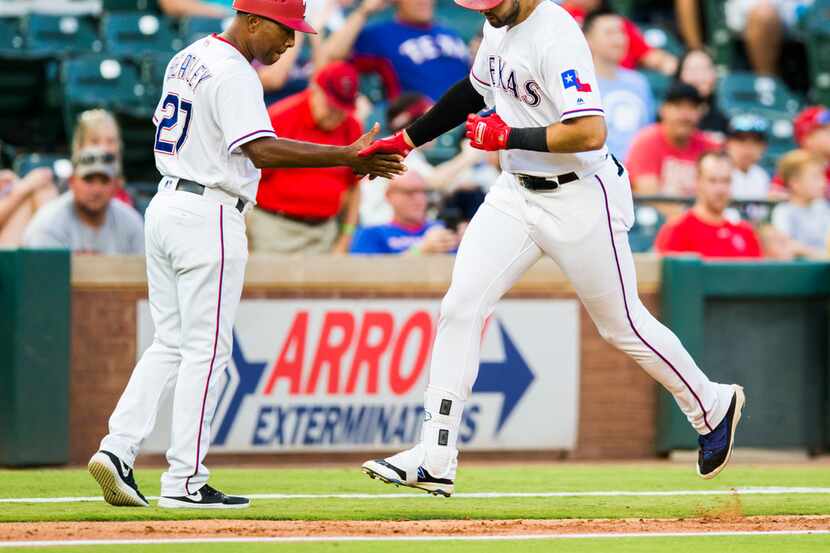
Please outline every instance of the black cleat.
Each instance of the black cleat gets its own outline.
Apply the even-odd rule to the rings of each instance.
[[[148,507],[149,503],[139,490],[134,478],[134,471],[115,455],[107,451],[100,450],[93,455],[88,464],[88,470],[101,487],[104,500],[108,503],[115,506],[127,506]]]
[[[700,447],[698,456],[697,471],[699,476],[705,479],[711,479],[718,475],[729,462],[733,448],[735,431],[741,416],[742,409],[745,403],[745,396],[742,386],[732,385],[735,391],[729,408],[723,420],[708,434],[699,436],[698,441]]]
[[[158,507],[167,508],[206,509],[240,509],[250,507],[250,501],[248,498],[235,496],[228,496],[206,484],[196,492],[187,496],[171,497],[161,497],[158,502]]]

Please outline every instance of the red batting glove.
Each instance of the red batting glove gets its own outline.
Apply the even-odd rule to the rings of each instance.
[[[405,157],[410,153],[413,148],[406,142],[402,130],[393,136],[374,141],[368,146],[358,152],[358,157],[367,157],[377,153],[384,154],[398,154]]]
[[[481,150],[494,151],[500,150],[506,148],[511,129],[494,111],[489,114],[484,116],[473,114],[468,115],[466,126],[466,137],[470,139],[473,147]]]

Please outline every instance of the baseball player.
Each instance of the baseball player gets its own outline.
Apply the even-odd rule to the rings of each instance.
[[[248,498],[227,496],[207,484],[208,471],[203,462],[210,440],[210,426],[218,400],[218,383],[231,355],[233,324],[242,289],[248,252],[244,217],[255,202],[261,167],[312,167],[349,166],[358,174],[390,177],[404,170],[399,154],[380,154],[369,157],[358,157],[359,150],[369,145],[379,126],[348,147],[327,146],[277,138],[273,132],[263,99],[263,89],[250,61],[272,64],[294,43],[294,32],[315,33],[314,29],[304,19],[304,0],[234,0],[237,14],[227,31],[197,41],[178,53],[167,66],[162,93],[155,114],[155,160],[162,177],[158,192],[146,211],[146,254],[150,307],[155,329],[154,341],[140,359],[109,421],[109,432],[88,465],[110,505],[145,506],[149,505],[135,483],[132,466],[141,445],[154,426],[163,390],[174,385],[171,443],[166,455],[170,468],[162,475],[160,508],[247,508]]]
[[[468,78],[455,83],[431,110],[399,134],[374,142],[363,154],[382,152],[404,154],[464,122],[473,147],[500,152],[501,174],[467,229],[459,249],[449,289],[442,303],[425,400],[425,417],[420,445],[388,458],[365,462],[362,469],[371,477],[449,497],[453,491],[457,462],[457,442],[462,412],[479,370],[480,340],[483,324],[502,295],[543,255],[554,259],[568,277],[604,339],[632,357],[670,392],[699,435],[698,475],[712,479],[729,461],[735,431],[745,399],[741,386],[711,383],[673,334],[647,311],[638,297],[635,267],[627,236],[634,219],[630,182],[623,166],[606,151],[604,114],[589,48],[575,20],[557,4],[542,0],[455,0],[458,5],[481,12],[485,17],[483,40]],[[556,333],[556,327],[539,331]]]

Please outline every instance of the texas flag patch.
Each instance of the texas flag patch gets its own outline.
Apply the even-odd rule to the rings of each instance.
[[[561,74],[563,85],[565,89],[576,88],[578,92],[592,92],[591,84],[580,82],[576,69],[572,69],[565,71]]]

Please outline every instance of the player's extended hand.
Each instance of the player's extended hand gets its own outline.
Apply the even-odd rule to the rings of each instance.
[[[368,153],[364,152],[372,147],[370,145],[381,128],[376,122],[372,129],[348,147],[349,153],[349,164],[355,173],[361,175],[368,175],[372,178],[377,177],[391,178],[404,172],[407,168],[402,164],[403,156],[399,152],[377,149]]]
[[[511,129],[500,117],[493,109],[483,115],[473,114],[468,115],[466,125],[466,137],[471,140],[471,146],[481,150],[494,151],[506,148]]]
[[[358,155],[363,157],[379,153],[387,153],[397,154],[405,157],[411,152],[413,148],[407,141],[403,130],[391,136],[376,140],[367,147],[361,150]]]

